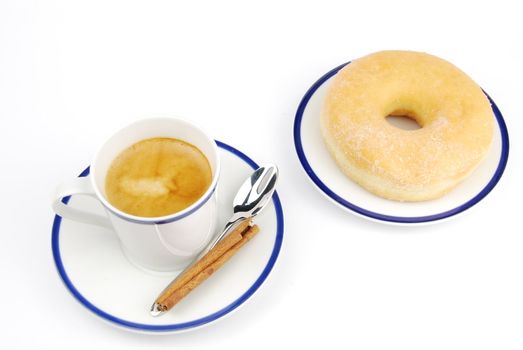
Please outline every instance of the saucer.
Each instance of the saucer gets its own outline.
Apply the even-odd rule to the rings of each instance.
[[[345,210],[370,220],[394,224],[413,224],[432,223],[451,218],[466,211],[483,199],[497,184],[503,173],[507,162],[509,150],[509,140],[506,125],[500,112],[493,100],[486,94],[490,101],[496,122],[494,129],[493,141],[487,156],[474,172],[449,193],[438,199],[422,202],[400,202],[388,200],[377,196],[364,189],[347,177],[339,168],[324,145],[320,131],[320,111],[329,85],[333,76],[349,62],[333,69],[320,78],[306,93],[299,105],[294,122],[294,141],[298,157],[306,173],[318,190],[330,200]]]
[[[278,257],[282,244],[284,227],[283,212],[278,195],[275,191],[271,203],[255,220],[261,231],[219,270],[186,297],[169,312],[156,318],[149,314],[150,307],[156,297],[179,272],[155,274],[136,267],[126,258],[114,233],[105,229],[68,220],[55,216],[52,231],[52,251],[57,270],[66,287],[75,299],[89,311],[103,320],[127,330],[151,333],[172,333],[194,329],[214,322],[229,314],[252,297],[269,275]],[[219,227],[223,226],[232,213],[232,201],[237,190],[246,178],[258,167],[256,163],[240,151],[224,143],[217,141],[222,164],[219,184],[217,191]],[[76,196],[66,200],[69,205],[104,214],[101,204],[91,198]],[[79,176],[87,176],[90,172],[88,167]]]

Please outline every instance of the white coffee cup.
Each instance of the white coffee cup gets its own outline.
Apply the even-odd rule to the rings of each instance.
[[[159,271],[173,271],[181,268],[203,249],[215,232],[217,207],[216,191],[220,170],[220,161],[216,142],[200,129],[187,121],[170,117],[157,117],[138,121],[118,131],[98,150],[91,164],[90,173],[87,177],[80,177],[59,186],[53,204],[54,211],[63,218],[100,226],[114,230],[119,238],[124,252],[133,263],[148,270]],[[184,210],[163,217],[141,217],[128,214],[114,207],[107,199],[105,193],[105,180],[107,172],[114,158],[126,148],[139,141],[155,137],[167,137],[179,139],[196,146],[208,159],[212,172],[212,181],[210,186],[200,199]],[[63,197],[78,194],[89,195],[97,199],[104,207],[107,216],[98,215],[68,206],[61,201]]]

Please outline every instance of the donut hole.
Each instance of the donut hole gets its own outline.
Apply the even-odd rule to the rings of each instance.
[[[386,116],[386,119],[389,124],[397,128],[408,131],[417,130],[423,127],[418,121],[415,114],[409,111],[403,110],[398,110],[393,112]]]

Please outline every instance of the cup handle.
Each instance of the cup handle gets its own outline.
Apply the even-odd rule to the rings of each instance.
[[[56,192],[52,206],[55,213],[63,218],[65,218],[79,222],[100,226],[105,228],[112,229],[112,226],[108,218],[103,216],[91,213],[68,206],[63,201],[64,197],[78,194],[91,196],[96,198],[96,196],[89,177],[79,177],[68,182],[64,183],[58,187]]]

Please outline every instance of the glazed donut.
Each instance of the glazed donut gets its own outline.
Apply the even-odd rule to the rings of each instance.
[[[388,199],[400,201],[422,201],[437,198],[448,192],[472,172],[486,155],[492,140],[494,118],[489,100],[478,85],[459,69],[445,60],[423,53],[407,51],[382,51],[360,58],[345,66],[335,75],[327,92],[320,118],[321,133],[327,148],[339,167],[347,176],[372,193]],[[415,130],[404,130],[391,125],[385,118],[391,115],[413,118],[422,128]]]

